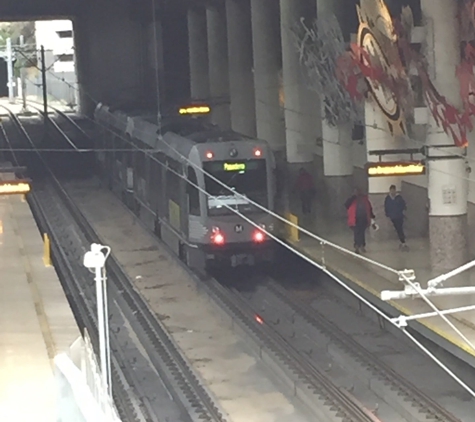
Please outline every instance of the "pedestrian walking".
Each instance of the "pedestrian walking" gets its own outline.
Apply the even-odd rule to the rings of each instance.
[[[309,172],[302,168],[301,168],[296,182],[295,187],[300,197],[302,209],[302,213],[305,215],[310,214],[312,210],[312,203],[315,193],[315,187],[313,179]]]
[[[375,222],[372,220],[375,218],[372,206],[367,195],[363,194],[360,189],[355,189],[354,194],[344,203],[347,210],[347,218],[348,226],[354,231],[354,245],[355,251],[357,254],[366,252],[366,244],[365,233],[368,227]]]
[[[408,250],[406,243],[406,239],[403,226],[404,224],[404,213],[407,207],[404,199],[397,191],[395,185],[390,185],[389,193],[385,199],[385,203],[384,204],[386,217],[390,219],[395,229],[397,234],[400,241],[400,246],[399,246],[401,250]]]

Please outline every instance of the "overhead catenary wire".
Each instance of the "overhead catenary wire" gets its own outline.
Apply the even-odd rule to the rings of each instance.
[[[161,139],[164,144],[190,165],[228,190],[239,197],[247,201],[258,208],[305,233],[309,233],[309,236],[319,241],[322,246],[327,245],[345,253],[355,256],[381,268],[387,269],[398,275],[404,274],[402,272],[391,268],[362,256],[356,254],[330,242],[310,232],[291,222],[286,219],[235,191],[218,179],[198,166],[193,163],[181,154],[174,148]],[[404,279],[413,286],[426,302],[462,339],[468,345],[475,350],[473,343],[438,309],[430,299],[428,299],[422,291],[404,275]],[[155,161],[164,166],[165,164],[161,162],[148,151],[135,147],[140,151],[150,156]],[[239,212],[235,213],[248,222],[252,221],[246,216]],[[173,171],[181,178],[190,183],[186,177]],[[128,144],[132,142],[121,136]],[[207,196],[211,197],[213,196],[206,192]],[[257,223],[252,223],[257,227]],[[225,207],[231,209],[231,207]],[[233,209],[233,212],[237,211]]]
[[[387,315],[359,294],[347,284],[342,281],[328,270],[326,267],[320,265],[283,241],[246,216],[226,204],[222,204],[228,209],[253,226],[262,230],[272,239],[312,265],[320,269],[326,273],[340,285],[364,303],[371,309],[387,321],[395,326],[399,328],[397,324]],[[416,339],[410,334],[407,330],[403,329],[404,334],[418,347],[428,356],[463,388],[475,398],[475,392],[468,386],[455,374]],[[184,180],[209,197],[213,197],[205,190],[188,180],[184,175],[179,173],[168,167],[166,169]],[[139,151],[147,155],[162,166],[166,165],[155,158],[149,150],[142,150],[132,143],[133,151]],[[126,138],[121,136],[122,139],[129,142]],[[330,241],[324,244],[331,245]]]
[[[397,328],[401,328],[390,317],[337,277],[324,266],[320,265],[283,241],[263,227],[237,210],[227,204],[223,203],[223,206],[253,226],[264,232],[267,236],[286,248],[313,266],[323,271],[333,279],[341,286],[356,297],[363,303],[375,312],[385,320]],[[475,398],[475,392],[466,384],[452,371],[445,365],[416,339],[407,330],[403,329],[404,334],[420,348],[425,353],[443,370],[471,395]],[[168,167],[167,168],[168,171],[183,179],[189,184],[208,197],[214,197],[198,185],[190,181],[182,174]],[[162,166],[167,166],[158,160],[156,160]]]
[[[246,199],[247,201],[263,211],[268,213],[288,225],[299,230],[303,233],[325,245],[332,247],[342,252],[350,255],[383,269],[399,275],[400,271],[360,255],[358,255],[327,240],[322,238],[315,234],[286,219],[235,191],[233,189],[232,193]],[[164,142],[162,137],[161,141],[181,157],[184,160],[189,162],[193,167],[202,172],[215,181],[227,189],[231,191],[229,187],[212,175],[207,173],[203,169],[191,162],[172,147],[165,142]],[[440,310],[426,297],[422,291],[417,292],[420,293],[431,307],[458,333],[473,349],[473,346],[459,330],[442,314],[440,314]],[[130,151],[136,151],[138,150],[150,157],[161,165],[164,165],[153,156],[150,150],[146,150],[139,148],[132,144],[134,149]],[[119,137],[130,144],[130,141],[124,137]],[[89,94],[88,95],[95,103],[98,103]],[[89,119],[97,124],[99,123],[92,119]],[[62,81],[69,85],[66,81]],[[466,178],[469,180],[473,182],[473,180]],[[180,177],[184,178],[182,174]],[[110,151],[109,149],[104,151]]]
[[[391,324],[398,327],[396,323],[387,315],[362,296],[348,285],[339,279],[325,267],[318,264],[300,252],[290,246],[283,241],[237,210],[226,204],[222,204],[228,209],[255,227],[265,232],[267,236],[286,248],[307,262],[325,272],[341,286],[355,296],[363,303]],[[475,398],[475,392],[467,385],[454,373],[416,339],[404,328],[403,333],[427,355],[456,382],[470,394]],[[184,175],[168,167],[166,169],[184,180],[188,183],[207,196],[212,197],[207,191],[184,177]],[[150,157],[164,167],[166,163],[162,163],[154,157]],[[140,149],[135,146],[135,150]]]
[[[255,202],[247,198],[246,199],[247,201],[258,208],[268,213],[288,225],[301,231],[301,232],[318,241],[323,245],[327,245],[343,252],[364,260],[371,264],[399,275],[400,271],[396,270],[378,262],[356,254],[350,251],[324,239],[307,230],[275,213]],[[433,302],[428,299],[421,290],[416,289],[423,299],[464,341],[472,348],[474,348],[474,346],[467,338],[433,303]],[[162,142],[189,164],[199,171],[204,172],[202,168],[196,165],[190,161],[170,145],[164,142],[162,137]],[[229,187],[209,173],[205,173],[206,175],[225,188],[232,191]],[[245,197],[238,192],[233,191],[232,193],[243,198]],[[404,279],[414,286],[413,283],[404,276]],[[122,138],[127,142],[130,141],[124,138]],[[142,150],[140,151],[144,152],[147,150]]]

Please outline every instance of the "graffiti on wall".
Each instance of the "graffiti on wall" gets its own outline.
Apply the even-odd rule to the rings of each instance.
[[[413,117],[415,96],[408,70],[413,67],[416,71],[423,98],[435,122],[453,141],[456,146],[465,147],[468,143],[467,135],[474,129],[475,105],[475,0],[461,0],[459,17],[461,32],[465,34],[462,49],[462,60],[455,70],[460,86],[460,92],[463,106],[459,108],[452,104],[439,92],[431,79],[426,57],[411,44],[412,33],[414,26],[412,12],[409,7],[404,7],[401,16],[392,18],[384,0],[361,0],[358,7],[359,26],[356,42],[350,44],[349,48],[343,49],[343,43],[339,43],[337,49],[332,53],[327,52],[336,43],[328,37],[335,33],[335,28],[325,31],[318,29],[320,24],[318,20],[312,29],[307,28],[294,31],[301,56],[301,61],[310,77],[319,81],[313,85],[319,88],[324,95],[331,118],[326,120],[334,126],[340,120],[338,116],[351,117],[355,122],[355,115],[361,114],[345,110],[345,108],[358,109],[367,98],[372,98],[385,116],[389,130],[394,136],[407,135],[406,121]],[[338,25],[336,18],[331,21],[325,17],[323,26]]]

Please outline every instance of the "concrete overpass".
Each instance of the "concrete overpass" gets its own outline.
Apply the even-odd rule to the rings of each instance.
[[[399,185],[411,203],[409,229],[420,235],[429,229],[434,249],[433,261],[451,267],[465,260],[467,247],[467,214],[469,207],[465,160],[457,156],[460,150],[449,151],[456,159],[439,158],[429,163],[429,176],[368,179],[364,169],[365,164],[378,158],[368,152],[417,146],[400,140],[390,132],[382,110],[373,100],[365,102],[364,125],[366,129],[360,139],[353,140],[351,124],[329,125],[322,115],[322,94],[310,89],[299,61],[299,55],[290,29],[303,17],[310,23],[318,14],[333,13],[337,17],[346,40],[359,29],[355,5],[360,2],[369,8],[369,15],[385,3],[379,0],[84,0],[3,0],[0,5],[0,17],[18,20],[57,17],[68,17],[74,20],[80,101],[83,113],[91,114],[96,100],[111,103],[142,103],[154,108],[159,94],[163,103],[190,96],[211,101],[214,111],[213,118],[220,125],[267,140],[278,155],[288,163],[289,177],[300,167],[309,167],[322,188],[322,198],[328,206],[329,212],[338,213],[354,185],[367,186],[375,203],[381,204],[390,182]],[[390,11],[398,16],[403,4],[411,5],[415,22],[420,25],[422,14],[428,24],[420,30],[418,43],[427,51],[434,83],[441,94],[457,106],[461,104],[455,70],[460,60],[459,30],[457,0],[385,0]],[[449,146],[453,141],[430,116],[424,104],[418,104],[413,127],[415,142]],[[383,221],[379,236],[388,236],[392,229]],[[428,197],[431,203],[427,220]]]

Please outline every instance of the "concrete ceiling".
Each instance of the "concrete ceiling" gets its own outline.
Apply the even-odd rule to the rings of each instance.
[[[41,19],[45,19],[69,17],[70,18],[87,10],[87,4],[91,2],[113,2],[118,0],[0,0],[0,21],[23,21]],[[158,7],[162,6],[166,8],[172,7],[207,6],[220,6],[224,5],[225,0],[155,0]],[[141,7],[145,7],[154,0],[128,0],[132,9],[138,11]]]
[[[22,21],[37,19],[47,19],[53,17],[57,18],[64,17],[71,17],[75,14],[82,2],[81,0],[0,0],[0,21]]]

